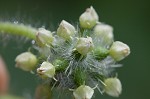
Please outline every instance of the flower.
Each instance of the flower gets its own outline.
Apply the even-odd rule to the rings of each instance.
[[[91,6],[90,8],[86,9],[86,11],[82,14],[81,15],[79,18],[80,26],[83,28],[91,29],[92,28],[96,25],[96,22],[98,22],[99,18],[94,8]]]
[[[74,26],[71,25],[71,24],[64,20],[63,19],[59,26],[57,30],[57,35],[61,37],[65,40],[70,40],[73,35],[75,34],[75,30]]]
[[[38,69],[37,68],[37,73],[43,78],[53,78],[55,74],[55,67],[50,63],[45,61],[45,63],[44,61]]]
[[[129,55],[130,53],[130,49],[128,45],[123,43],[119,41],[115,41],[110,48],[110,52],[109,50],[110,53],[109,53],[111,57],[115,59],[117,61],[119,61],[123,59]]]
[[[101,39],[102,43],[106,45],[111,45],[113,43],[114,39],[113,32],[113,28],[109,25],[103,24],[99,24],[95,26],[94,31],[95,36]]]
[[[76,46],[76,49],[80,54],[85,55],[93,49],[94,45],[93,46],[92,38],[90,37],[86,37],[88,38],[79,38]]]
[[[122,90],[122,86],[120,80],[117,78],[107,78],[107,80],[106,78],[104,82],[106,85],[104,89],[105,92],[109,95],[115,97],[119,97],[120,93],[121,95]]]
[[[49,31],[43,28],[39,28],[39,29],[36,35],[36,41],[39,46],[43,46],[52,44],[52,43],[54,39],[54,37],[52,35],[51,31]]]
[[[75,99],[91,99],[94,93],[94,91],[91,87],[84,85],[82,85],[78,87],[73,93]]]
[[[17,67],[25,71],[31,71],[35,68],[37,63],[37,59],[35,55],[34,55],[30,52],[25,52],[23,53],[22,53],[16,57],[15,61],[16,63],[16,67]]]

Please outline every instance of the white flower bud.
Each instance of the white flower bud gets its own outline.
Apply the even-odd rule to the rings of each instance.
[[[101,42],[108,45],[112,44],[113,40],[114,42],[113,28],[109,25],[103,24],[99,24],[95,26],[94,31],[95,36],[101,39],[103,41]]]
[[[104,89],[107,94],[114,97],[119,97],[120,93],[121,95],[122,90],[122,86],[120,80],[117,78],[107,78],[104,82],[106,85]]]
[[[45,46],[46,44],[49,45],[53,42],[54,38],[55,37],[53,37],[51,32],[43,28],[39,28],[39,29],[36,35],[36,41],[39,46]]]
[[[55,68],[51,63],[47,62],[43,62],[39,68],[37,69],[37,73],[43,78],[53,78],[55,74]]]
[[[119,61],[123,59],[129,55],[130,54],[130,50],[129,46],[119,41],[115,41],[110,48],[110,52],[109,52],[111,57],[112,57],[117,61]]]
[[[94,8],[92,6],[89,8],[87,8],[85,12],[80,16],[79,21],[82,28],[86,28],[90,29],[94,27],[96,24],[97,21],[98,23],[99,18]]]
[[[37,59],[36,56],[29,52],[25,52],[17,56],[15,60],[16,64],[16,68],[17,67],[25,71],[31,71],[35,68],[37,63]]]
[[[94,45],[93,46],[92,38],[90,37],[86,37],[88,38],[79,38],[76,46],[76,49],[80,54],[85,55],[93,49]]]
[[[91,87],[84,85],[82,85],[78,87],[73,93],[75,99],[91,99],[94,93],[94,91]]]
[[[59,26],[57,30],[57,35],[61,37],[65,40],[70,40],[73,35],[75,34],[75,30],[74,26],[73,26],[69,23],[64,20],[63,19]]]

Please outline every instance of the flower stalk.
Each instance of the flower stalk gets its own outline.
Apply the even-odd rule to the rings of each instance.
[[[36,36],[35,36],[37,31],[38,30],[30,26],[22,25],[24,24],[19,24],[8,22],[0,22],[0,33],[7,33],[15,35],[23,36],[28,38],[31,39],[35,40]]]

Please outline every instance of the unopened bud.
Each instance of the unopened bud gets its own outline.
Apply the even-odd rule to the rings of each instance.
[[[47,62],[43,62],[39,68],[37,69],[37,73],[43,78],[53,78],[55,74],[55,68],[51,63]]]
[[[39,46],[42,46],[49,45],[53,42],[54,38],[55,37],[53,37],[51,32],[43,28],[39,28],[39,29],[36,35],[36,41]]]
[[[120,80],[117,78],[107,78],[104,82],[106,85],[104,89],[107,94],[114,97],[119,97],[120,93],[121,95],[122,90],[122,86]]]
[[[76,49],[80,54],[85,55],[93,49],[94,45],[93,46],[92,38],[90,37],[86,37],[88,38],[79,38],[76,46]]]
[[[94,59],[101,60],[108,56],[109,52],[107,49],[100,47],[95,47],[93,50],[93,56],[96,58]]]
[[[113,29],[110,25],[103,24],[99,24],[95,26],[94,31],[95,36],[102,40],[102,43],[109,45],[112,44],[113,40],[114,42]]]
[[[34,55],[30,52],[25,52],[17,56],[15,60],[16,64],[16,67],[20,68],[25,71],[31,71],[35,68],[37,63],[37,59],[35,55]]]
[[[82,85],[78,87],[73,93],[75,99],[91,99],[94,93],[94,91],[91,87],[84,85]]]
[[[119,61],[123,59],[129,55],[130,54],[130,50],[129,46],[119,41],[115,41],[110,48],[110,56],[116,60],[117,61]]]
[[[71,24],[64,20],[63,19],[59,26],[57,30],[57,35],[61,37],[65,40],[70,40],[73,35],[75,34],[75,30],[74,26],[71,25]]]
[[[61,59],[58,59],[54,60],[53,64],[55,67],[57,71],[64,71],[68,65],[68,62],[65,60]]]
[[[89,8],[87,8],[85,12],[80,16],[79,21],[82,28],[86,28],[89,29],[93,28],[96,24],[97,21],[98,23],[99,18],[94,8],[92,6]]]

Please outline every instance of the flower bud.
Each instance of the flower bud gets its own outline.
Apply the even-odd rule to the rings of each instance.
[[[45,61],[45,63],[44,61],[38,69],[37,68],[37,73],[43,78],[53,78],[55,74],[55,67],[50,63]]]
[[[25,52],[17,56],[15,60],[16,64],[16,67],[20,68],[25,71],[31,71],[35,68],[37,63],[37,59],[35,55],[34,55],[30,52]]]
[[[109,25],[103,24],[99,24],[95,26],[94,31],[95,36],[101,39],[103,44],[111,45],[114,39],[113,32],[113,28]]]
[[[107,80],[106,78],[104,82],[106,85],[104,89],[107,94],[114,97],[119,97],[120,93],[121,95],[122,90],[122,86],[120,80],[117,78],[107,78]]]
[[[75,30],[74,26],[73,26],[69,23],[64,20],[63,19],[59,26],[57,30],[57,35],[61,37],[65,40],[70,40],[73,35],[75,34]]]
[[[101,60],[108,56],[109,52],[106,48],[100,47],[95,47],[93,50],[93,55],[95,59],[100,60]]]
[[[90,37],[86,37],[88,38],[79,38],[76,46],[76,49],[80,54],[85,55],[93,49],[94,45],[93,46],[92,38]]]
[[[73,93],[75,99],[91,99],[94,93],[94,91],[91,87],[84,85],[82,85],[78,87]]]
[[[119,61],[123,59],[130,54],[130,50],[129,46],[119,41],[115,41],[112,45],[110,49],[110,56],[116,60],[117,61]]]
[[[96,24],[97,21],[98,23],[99,18],[94,8],[92,6],[89,8],[87,8],[85,12],[80,16],[79,21],[82,28],[86,28],[89,29],[93,28]]]
[[[51,32],[43,28],[39,28],[39,29],[36,35],[36,41],[39,46],[45,46],[46,44],[49,45],[53,42],[54,38],[55,37],[53,37]]]
[[[54,60],[53,64],[55,67],[56,71],[64,71],[67,67],[69,65],[67,61],[68,60],[61,59],[57,59],[55,60]]]

